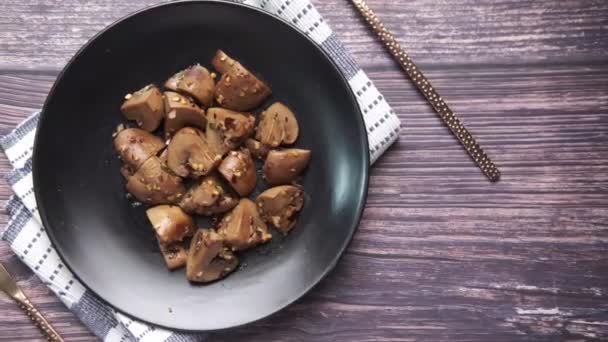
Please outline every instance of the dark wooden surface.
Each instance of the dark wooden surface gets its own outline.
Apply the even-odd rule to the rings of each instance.
[[[521,1],[517,0],[414,0],[368,0],[370,4],[393,31],[501,168],[503,179],[497,184],[488,183],[364,26],[346,0],[316,0],[318,6],[336,32],[396,110],[404,125],[399,142],[373,167],[367,208],[355,239],[334,272],[303,300],[269,319],[241,329],[213,335],[212,341],[395,341],[414,340],[445,341],[579,340],[608,339],[608,2],[600,0]],[[3,0],[0,6],[0,133],[4,134],[41,104],[62,66],[87,39],[115,19],[157,0],[109,1]],[[95,340],[85,328],[1,242],[0,259],[15,274],[24,290],[70,342]],[[0,341],[41,341],[39,333],[13,303],[0,294]],[[11,192],[3,179],[0,183],[0,200],[6,200]],[[10,170],[4,155],[0,159],[0,173]],[[6,224],[7,216],[1,215],[0,224]]]

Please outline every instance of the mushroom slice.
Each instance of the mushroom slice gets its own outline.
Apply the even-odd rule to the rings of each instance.
[[[139,169],[140,166],[151,157],[156,155],[164,148],[165,144],[159,137],[155,136],[144,130],[136,128],[129,128],[118,133],[114,140],[114,145],[120,157],[131,171]]]
[[[132,94],[127,94],[125,97],[125,102],[121,105],[121,110],[127,119],[136,121],[139,126],[145,131],[152,132],[158,128],[164,115],[164,109],[162,95],[159,89],[155,85],[150,84]]]
[[[221,163],[218,168],[219,173],[227,180],[235,191],[241,196],[247,196],[252,192],[256,185],[257,179],[255,165],[248,149],[244,149],[239,151],[231,151],[224,159]]]
[[[238,198],[234,196],[224,189],[222,185],[215,176],[208,176],[203,178],[195,185],[188,190],[179,204],[184,211],[192,214],[209,215],[223,213],[235,207],[238,203]]]
[[[272,92],[270,88],[247,69],[242,64],[226,55],[223,51],[218,50],[212,61],[213,67],[223,74],[215,89],[215,99],[222,107],[238,111],[248,111],[260,105]]]
[[[162,244],[166,244],[183,241],[183,239],[193,234],[195,230],[195,223],[192,217],[185,213],[180,207],[171,205],[160,205],[148,209],[146,212],[147,216],[155,231],[158,239]]]
[[[263,112],[260,117],[260,122],[257,129],[256,138],[264,145],[274,147],[278,147],[279,145],[292,144],[297,140],[299,133],[299,126],[294,114],[290,109],[280,102],[276,102]]]
[[[263,145],[262,143],[254,139],[248,138],[245,142],[245,146],[250,152],[252,156],[258,159],[263,160],[266,156],[268,153],[268,147]]]
[[[129,177],[127,184],[127,190],[143,203],[152,205],[176,203],[182,197],[185,192],[185,188],[180,177],[174,175],[167,170],[158,157],[151,157],[140,166],[136,173]]]
[[[189,251],[186,271],[187,279],[192,282],[210,282],[222,278],[234,270],[238,264],[238,260],[235,255],[225,250],[222,236],[210,229],[199,229],[196,233],[191,242]]]
[[[206,134],[211,148],[218,154],[223,155],[229,151],[239,146],[253,133],[255,124],[255,117],[248,113],[241,113],[221,108],[216,107],[207,109],[207,129]]]
[[[187,126],[194,126],[205,130],[206,124],[206,119],[205,112],[193,102],[190,98],[174,92],[164,92],[165,97],[164,102],[166,117],[164,124],[165,135],[170,136],[180,129]]]
[[[261,216],[264,221],[271,224],[284,234],[288,233],[292,229],[296,221],[295,215],[302,209],[304,202],[304,191],[298,187],[290,185],[284,185],[271,188],[263,192],[255,199]]]
[[[206,175],[215,169],[221,160],[221,156],[217,156],[211,152],[204,135],[200,130],[189,127],[185,127],[178,131],[174,136],[170,142],[167,149],[167,165],[177,175],[183,177],[193,176],[198,177]]]
[[[218,233],[223,236],[226,244],[234,250],[243,250],[268,241],[273,237],[268,233],[268,229],[266,223],[261,218],[254,202],[246,198],[242,198],[237,206],[221,220],[218,226]]]
[[[268,153],[266,160],[263,166],[263,173],[266,180],[270,185],[275,185],[288,184],[295,180],[300,173],[306,168],[310,160],[311,154],[310,150],[300,149],[292,148],[294,149],[273,150]]]
[[[166,245],[159,242],[159,246],[161,254],[162,255],[166,265],[169,270],[174,270],[186,266],[187,259],[188,255],[186,250],[181,244],[177,243],[168,244]]]
[[[202,105],[207,107],[212,104],[214,96],[215,82],[210,73],[206,68],[198,64],[190,67],[183,71],[177,83],[177,90],[187,94],[193,97]]]

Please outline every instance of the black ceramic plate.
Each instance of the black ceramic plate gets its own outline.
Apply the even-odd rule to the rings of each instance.
[[[49,95],[39,124],[34,153],[34,181],[41,217],[54,244],[66,264],[87,287],[120,311],[144,321],[171,328],[197,331],[229,328],[257,320],[280,310],[306,293],[333,268],[348,244],[359,222],[366,196],[369,157],[365,128],[356,102],[345,80],[331,61],[312,41],[281,20],[247,6],[224,2],[205,1],[170,3],[146,9],[117,22],[98,35],[76,54],[59,77]],[[221,48],[267,80],[274,90],[273,100],[282,101],[294,110],[300,124],[300,138],[296,146],[312,149],[312,160],[302,184],[307,195],[305,207],[295,228],[287,237],[276,239],[270,244],[244,254],[241,259],[243,267],[222,281],[200,286],[188,284],[183,270],[170,272],[165,269],[143,207],[133,208],[125,197],[124,182],[119,172],[120,163],[113,150],[112,133],[123,118],[119,111],[124,95],[151,82],[160,84],[176,71],[197,62],[210,67],[210,60],[217,48]]]

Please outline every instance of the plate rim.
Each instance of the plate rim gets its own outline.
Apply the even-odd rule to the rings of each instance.
[[[104,303],[119,312],[146,323],[181,332],[203,332],[224,331],[248,325],[265,319],[281,311],[295,303],[307,294],[332,272],[350,244],[361,222],[367,199],[369,187],[369,174],[370,164],[369,141],[361,108],[347,79],[334,60],[309,36],[303,33],[286,20],[273,14],[248,4],[227,0],[180,0],[150,5],[124,15],[96,33],[90,38],[78,49],[61,70],[49,91],[40,112],[35,135],[32,156],[32,169],[33,187],[38,211],[44,228],[56,252],[63,263],[82,285]],[[42,196],[37,185],[41,183],[40,177],[37,147],[39,143],[40,129],[48,117],[47,112],[47,107],[57,88],[72,65],[98,38],[121,23],[150,10],[166,7],[191,5],[198,3],[208,3],[217,4],[221,6],[238,7],[257,12],[273,20],[277,21],[307,40],[333,67],[348,90],[349,99],[352,105],[359,110],[356,120],[362,133],[359,137],[365,148],[363,155],[363,185],[359,195],[359,202],[356,209],[355,224],[349,228],[348,236],[338,250],[337,254],[319,275],[319,276],[294,297],[270,312],[252,320],[238,324],[216,329],[190,329],[181,327],[169,326],[143,319],[136,313],[131,312],[122,306],[111,303],[85,283],[67,260],[58,246],[58,239],[50,228],[48,214],[41,200]]]

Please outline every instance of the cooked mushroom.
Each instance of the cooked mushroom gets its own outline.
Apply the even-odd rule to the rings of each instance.
[[[220,162],[222,156],[213,154],[207,144],[205,136],[200,130],[189,127],[185,127],[178,131],[174,136],[170,142],[167,149],[167,165],[177,175],[183,177],[193,176],[198,177],[206,175],[215,169]]]
[[[223,74],[228,72],[233,69],[238,62],[229,56],[223,51],[218,49],[212,60],[212,65],[218,72]]]
[[[162,95],[159,89],[155,85],[151,84],[131,94],[127,94],[125,97],[125,102],[121,105],[121,110],[127,119],[136,121],[139,126],[145,131],[152,132],[158,128],[164,115],[164,109]]]
[[[215,99],[222,107],[239,111],[248,111],[258,106],[272,93],[270,88],[263,82],[261,81],[241,64],[237,61],[232,59],[222,51],[218,50],[212,61],[213,67],[223,74],[215,89]]]
[[[164,87],[170,90],[175,92],[178,91],[178,85],[179,81],[183,78],[184,71],[183,70],[176,73],[172,76],[164,83]]]
[[[235,207],[238,203],[238,198],[234,196],[229,192],[225,190],[219,180],[214,176],[208,176],[203,178],[195,185],[190,188],[183,197],[179,205],[185,212],[198,214],[201,215],[210,215],[223,213]]]
[[[179,243],[174,243],[166,245],[159,242],[159,246],[161,254],[162,255],[166,265],[169,270],[174,270],[182,267],[186,265],[187,259],[188,257],[186,249]]]
[[[257,179],[255,165],[251,157],[249,150],[245,149],[237,151],[231,151],[224,159],[221,163],[218,168],[219,173],[226,179],[237,193],[242,196],[246,196],[252,192],[255,187]]]
[[[137,198],[140,202],[152,205],[163,204],[169,204],[176,203],[182,197],[185,192],[185,188],[180,177],[176,176],[168,171],[158,157],[151,157],[143,163],[139,169],[128,179],[127,186],[127,190]]]
[[[265,158],[269,151],[267,146],[265,146],[260,142],[254,139],[248,138],[245,142],[245,147],[249,150],[253,157],[262,160]]]
[[[259,124],[256,129],[256,118],[251,112],[266,101],[272,93],[271,87],[237,61],[219,49],[211,62],[221,78],[199,64],[193,65],[171,76],[163,85],[167,91],[163,93],[153,83],[127,96],[120,109],[128,119],[136,121],[140,128],[125,129],[124,124],[118,125],[113,135],[115,148],[123,162],[120,171],[127,181],[127,190],[140,202],[152,206],[145,211],[154,230],[164,261],[169,271],[186,266],[186,275],[190,282],[206,283],[220,279],[237,269],[239,262],[236,253],[271,240],[270,224],[285,235],[292,229],[304,204],[304,191],[294,182],[310,162],[311,151],[289,147],[298,140],[299,126],[294,113],[282,103],[276,101],[260,114]],[[263,192],[253,201],[246,197],[254,192],[258,179],[255,158],[265,162],[261,170],[267,183],[273,187]],[[219,223],[214,216],[213,221],[218,226],[208,229],[197,229],[194,214],[210,216],[224,214]],[[163,137],[151,135],[163,122]]]
[[[121,175],[126,179],[133,175],[134,171],[133,170],[130,166],[126,165],[122,165],[124,166],[121,166],[120,171]]]
[[[202,282],[208,282],[220,279],[224,277],[235,270],[239,263],[238,257],[227,248],[223,248],[219,253],[218,257],[214,258],[203,273],[204,274],[200,278]]]
[[[187,126],[194,126],[205,130],[206,124],[206,119],[205,112],[189,98],[180,94],[173,92],[164,92],[165,97],[164,102],[166,117],[164,124],[165,135],[170,136],[180,129]]]
[[[284,234],[288,233],[293,227],[296,221],[295,214],[302,209],[304,201],[304,192],[299,187],[288,185],[284,185],[271,188],[263,192],[255,199],[262,219],[269,224],[271,224]]]
[[[165,146],[163,141],[159,138],[141,129],[135,128],[129,128],[118,133],[114,140],[114,145],[120,157],[132,171],[138,169],[147,160],[151,157],[157,155]]]
[[[293,149],[273,150],[269,152],[263,167],[263,173],[266,180],[270,185],[277,185],[288,184],[296,179],[296,178],[308,164],[310,160],[311,154],[310,150],[291,148]]]
[[[207,107],[212,104],[214,95],[215,82],[208,70],[200,65],[198,64],[185,69],[178,78],[178,81],[176,85],[176,89],[193,97],[202,105]]]
[[[166,165],[168,159],[167,156],[167,148],[165,148],[158,156],[161,162],[165,165]]]
[[[186,272],[188,280],[193,281],[200,281],[203,275],[205,270],[211,262],[220,252],[223,246],[223,240],[220,235],[209,229],[199,229],[195,234],[190,245]]]
[[[297,140],[299,133],[299,127],[295,116],[291,110],[281,103],[277,102],[272,105],[261,114],[259,123],[256,134],[256,138],[264,145],[272,147],[278,147],[279,145],[292,144]]]
[[[192,236],[195,230],[195,223],[192,217],[182,211],[181,207],[170,205],[160,205],[148,209],[146,212],[147,216],[155,231],[158,239],[163,244],[167,244],[177,242],[181,242],[186,237]]]
[[[237,206],[221,220],[218,226],[218,233],[223,236],[226,244],[235,250],[243,250],[268,241],[273,237],[268,232],[267,224],[261,218],[254,202],[246,198],[242,198]]]
[[[186,273],[188,280],[195,282],[210,282],[222,278],[234,270],[238,264],[238,260],[235,255],[225,250],[222,236],[210,229],[199,229],[196,233],[191,242],[188,257]]]
[[[216,107],[207,109],[207,129],[206,134],[210,147],[218,154],[224,154],[233,149],[241,145],[253,132],[255,124],[255,117],[247,113],[240,113],[225,109]]]

